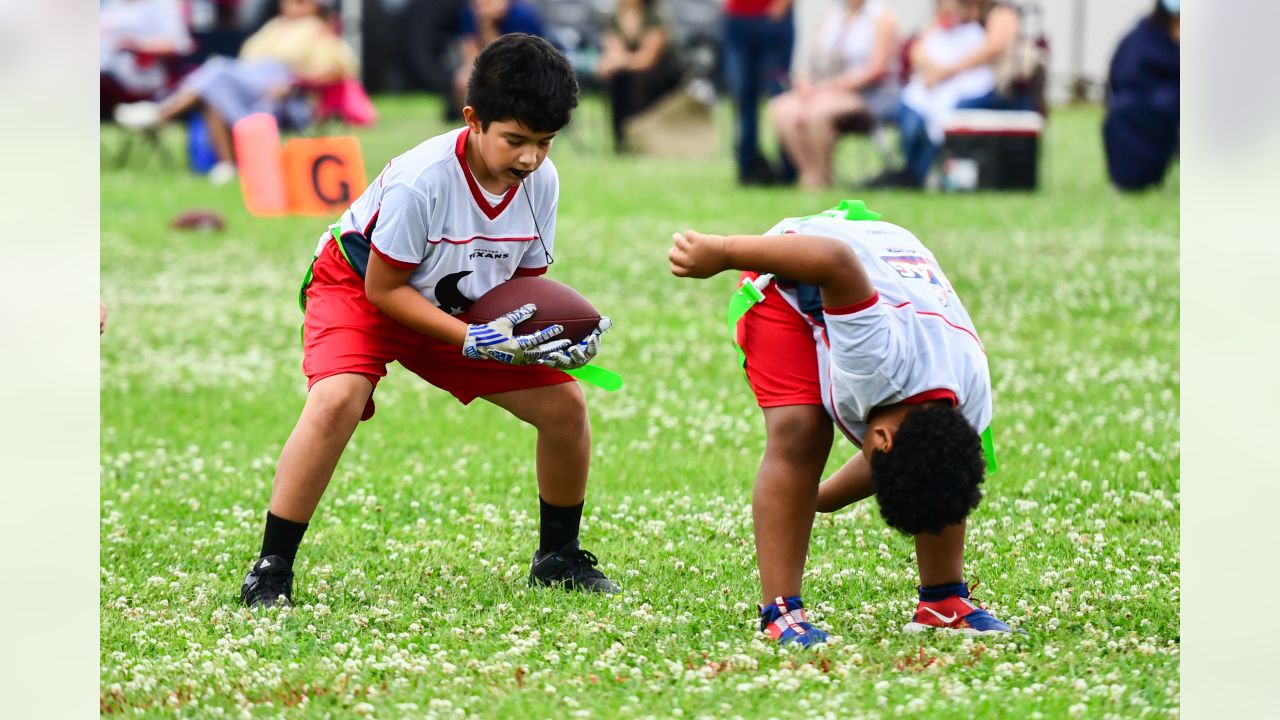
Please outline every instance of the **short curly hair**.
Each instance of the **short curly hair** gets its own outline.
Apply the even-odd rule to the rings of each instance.
[[[545,39],[521,33],[511,33],[497,39],[484,48],[476,58],[468,83],[466,102],[473,107],[481,122],[482,129],[487,131],[491,122],[513,120],[533,131],[543,133],[556,132],[569,123],[573,109],[578,106],[579,86],[574,70],[565,56]]]
[[[908,412],[893,437],[892,451],[876,451],[870,458],[872,484],[883,519],[888,525],[905,534],[936,533],[965,519],[983,498],[979,486],[984,479],[985,463],[979,435],[954,407],[943,405],[922,405]]]

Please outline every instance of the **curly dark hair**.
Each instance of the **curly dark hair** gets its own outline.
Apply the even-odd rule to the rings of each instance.
[[[548,133],[557,131],[568,124],[573,110],[578,104],[579,87],[575,73],[565,56],[545,39],[521,33],[513,33],[502,36],[488,45],[477,57],[469,79],[466,102],[475,109],[485,131],[493,121],[514,120],[534,132]]]
[[[883,518],[888,525],[905,534],[935,533],[966,518],[983,497],[979,486],[984,479],[985,461],[979,435],[955,408],[945,405],[920,405],[907,414],[893,437],[892,450],[875,452],[870,459],[872,484]]]

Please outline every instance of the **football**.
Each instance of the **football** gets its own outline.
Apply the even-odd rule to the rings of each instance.
[[[222,231],[226,225],[220,214],[210,210],[194,209],[180,213],[171,220],[170,227],[181,230],[212,231]]]
[[[474,302],[465,315],[467,321],[473,323],[486,323],[527,303],[534,303],[538,307],[532,317],[516,326],[515,332],[519,335],[532,333],[555,324],[563,325],[564,331],[554,338],[578,342],[594,330],[600,321],[600,314],[590,302],[573,288],[554,280],[540,277],[516,277],[495,287]]]

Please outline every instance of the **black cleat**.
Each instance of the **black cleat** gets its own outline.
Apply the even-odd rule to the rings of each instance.
[[[291,595],[293,575],[290,563],[281,556],[273,555],[261,558],[256,561],[244,580],[240,592],[241,602],[251,608],[264,607],[283,607],[292,605]]]
[[[560,586],[565,589],[612,594],[619,592],[620,588],[597,569],[598,559],[591,553],[580,548],[579,540],[577,538],[557,552],[535,553],[530,570],[529,585]]]

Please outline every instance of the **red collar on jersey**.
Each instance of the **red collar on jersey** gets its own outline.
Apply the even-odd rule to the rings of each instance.
[[[465,156],[465,148],[471,129],[467,127],[460,133],[456,144],[455,153],[473,198],[480,209],[491,220],[496,219],[512,201],[519,189],[519,185],[513,186],[507,191],[498,205],[492,205],[485,196],[467,163]]]
[[[925,391],[899,401],[902,404],[920,404],[931,401],[940,400],[948,400],[953,407],[958,406],[958,399],[954,392],[948,389],[943,388],[939,388]]]

